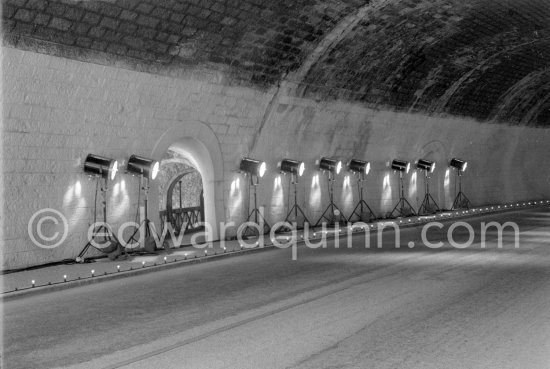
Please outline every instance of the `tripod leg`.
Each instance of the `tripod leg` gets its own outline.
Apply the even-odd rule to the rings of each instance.
[[[424,198],[423,202],[418,211],[417,214],[421,215],[422,214],[431,214],[440,211],[440,209],[433,197],[432,198],[431,194],[427,193]]]
[[[81,251],[76,258],[77,262],[81,260],[81,258],[83,263],[83,259],[82,259],[85,254],[90,246],[91,246],[91,241],[89,241],[84,247]]]
[[[411,205],[405,197],[404,186],[403,173],[399,171],[400,191],[400,198],[398,202],[390,214],[390,217],[395,217],[394,214],[399,207],[399,216],[417,215],[415,211]],[[405,204],[409,207],[411,212],[409,213],[405,213]]]
[[[77,262],[84,261],[83,258],[90,246],[96,248],[93,244],[93,239],[97,236],[100,231],[104,230],[104,233],[102,235],[106,241],[113,242],[113,239],[116,243],[116,245],[120,245],[120,242],[110,228],[107,222],[107,201],[108,183],[108,179],[104,177],[104,182],[101,188],[102,204],[103,212],[103,224],[94,230],[90,240],[88,242],[80,252],[76,258]],[[97,186],[99,183],[96,186],[96,196],[97,194]],[[94,222],[95,218],[96,213],[94,213]]]
[[[333,203],[332,203],[328,205],[328,206],[325,210],[322,215],[313,227],[317,227],[323,219],[325,219],[331,223],[329,224],[333,224],[335,223],[334,218],[334,213],[336,209],[340,213],[341,217],[347,221],[347,219],[341,210]],[[331,215],[331,219],[325,214],[330,211]]]
[[[471,203],[470,202],[468,198],[461,192],[459,192],[454,201],[451,210],[454,210],[462,208],[469,209]]]
[[[107,241],[111,244],[113,244],[113,239],[116,241],[114,245],[119,245],[120,243],[116,237],[106,224],[102,224],[102,225],[95,229],[90,239],[78,255],[76,259],[78,261],[82,260],[83,263],[84,259],[84,256],[89,248],[92,247],[98,250],[98,251],[105,252],[102,247],[96,247],[97,244],[94,244],[94,238],[98,236],[102,236],[107,243]]]
[[[129,244],[131,240],[132,241],[136,241],[135,238],[134,238],[139,231],[142,225],[140,223],[140,226],[135,229],[135,230],[130,237],[126,242],[126,244]]]
[[[315,227],[317,227],[323,219],[330,220],[325,214],[331,209],[331,205],[329,205],[325,210],[319,219],[314,226]]]
[[[250,222],[250,218],[252,218],[253,214],[258,221],[253,223],[260,225],[259,219],[263,220],[262,221],[263,229],[263,234],[268,234],[271,229],[271,227],[264,217],[258,209],[254,209],[249,216],[247,222]],[[252,235],[256,235],[256,229],[250,226],[246,226],[244,230],[242,235],[244,236],[248,236],[248,231],[252,229]]]
[[[401,198],[398,203],[397,203],[393,209],[390,214],[390,218],[393,217],[395,217],[394,214],[398,209],[402,203],[402,200],[404,199]],[[400,210],[399,215],[402,215],[402,213]]]
[[[373,219],[376,219],[376,216],[368,204],[363,200],[361,200],[356,206],[351,214],[347,219],[348,223],[352,221],[354,215],[358,217],[360,221],[363,221],[363,217],[364,209],[365,208],[367,209],[370,215],[370,217],[369,221]],[[361,212],[357,212],[357,208],[361,208]]]
[[[327,219],[328,221],[328,219],[325,215],[330,208],[330,204],[324,211],[321,216],[315,224],[314,227],[317,227],[323,219]]]
[[[406,204],[410,209],[411,213],[406,215],[417,215],[414,209],[410,203],[409,203],[407,199],[404,198],[403,205],[403,214],[404,212],[404,205]]]
[[[297,210],[297,212],[298,212],[302,215],[304,219],[304,226],[305,224],[305,223],[310,224],[310,222],[308,218],[307,217],[304,212],[299,205],[295,205]]]
[[[435,212],[441,211],[440,210],[440,209],[437,203],[433,197],[432,198],[431,194],[428,194],[429,198],[432,202],[435,208]]]
[[[334,204],[333,205],[333,210],[332,214],[334,214],[334,209],[338,210],[339,214],[340,214],[338,224],[345,222],[343,221],[347,222],[347,218],[343,212]],[[334,224],[334,220],[333,218],[333,222]]]
[[[147,228],[144,232],[144,239],[149,236],[151,235],[151,233],[147,231],[147,229],[149,226],[150,221],[148,219],[144,219],[139,226],[135,230],[126,242],[126,245],[130,244],[130,241],[139,242],[139,240],[136,240],[135,237],[140,230],[144,227]],[[159,238],[158,234],[157,233],[157,238]]]
[[[427,193],[424,197],[424,199],[422,202],[422,203],[418,209],[418,214],[427,214],[428,212],[428,206],[429,198],[428,200],[428,195]]]
[[[463,200],[467,209],[469,209],[471,205],[471,202],[470,201],[464,193],[462,193]]]
[[[453,210],[461,208],[469,209],[471,204],[470,200],[469,200],[463,192],[459,192],[453,204],[453,207],[450,209]]]
[[[306,223],[310,224],[309,220],[302,209],[301,209],[299,205],[295,204],[293,206],[288,213],[284,221],[285,222],[291,224],[293,223],[291,216],[293,212],[294,214],[294,221],[296,224],[298,230],[300,227],[304,227]],[[283,226],[282,226],[275,231],[278,233],[283,232],[291,230],[290,228]],[[301,226],[299,225],[298,220],[298,214],[300,214],[304,219],[304,220]]]
[[[371,216],[372,217],[368,220],[371,220],[376,219],[376,216],[368,204],[364,201],[363,202],[364,204],[367,209],[368,209]]]
[[[394,208],[390,214],[390,218],[395,218],[400,216],[403,217],[403,216],[416,215],[415,211],[411,205],[405,198],[401,198]],[[410,213],[406,212],[405,211],[405,205],[407,205],[410,209]],[[395,216],[396,211],[398,211],[398,212]]]
[[[264,234],[270,233],[269,232],[271,228],[271,227],[267,221],[266,220],[264,216],[258,211],[259,218],[263,221],[261,223],[263,224],[264,230]]]
[[[348,222],[352,222],[351,221],[354,215],[357,215],[362,222],[361,213],[362,215],[362,204],[360,201],[353,210],[350,216],[347,220]],[[357,213],[357,210],[360,206],[361,208],[361,212],[359,213]]]

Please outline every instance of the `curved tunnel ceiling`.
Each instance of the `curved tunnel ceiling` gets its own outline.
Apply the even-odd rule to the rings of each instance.
[[[40,52],[178,77],[197,67],[223,70],[230,83],[269,88],[286,81],[296,86],[294,92],[300,96],[323,100],[340,99],[362,103],[373,108],[472,117],[479,120],[537,126],[550,126],[550,0],[371,0],[213,0],[81,1],[3,0],[3,20],[4,44]]]

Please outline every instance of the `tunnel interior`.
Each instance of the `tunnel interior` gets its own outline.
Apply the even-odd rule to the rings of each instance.
[[[237,164],[244,156],[266,160],[269,170],[258,189],[258,199],[270,223],[284,219],[291,189],[275,168],[282,158],[303,160],[308,168],[298,187],[298,201],[312,220],[318,218],[329,202],[325,176],[316,170],[316,162],[321,156],[370,160],[373,169],[365,182],[365,198],[379,217],[386,217],[400,197],[399,180],[390,168],[390,160],[426,158],[438,162],[429,186],[442,208],[451,208],[458,180],[446,167],[451,157],[467,158],[472,165],[464,179],[465,190],[474,204],[501,204],[508,201],[549,198],[550,169],[540,163],[550,154],[550,3],[545,0],[369,0],[284,0],[272,2],[264,0],[120,0],[102,1],[2,0],[3,81],[4,89],[2,150],[5,178],[5,210],[16,215],[7,218],[2,242],[6,244],[4,270],[74,257],[93,212],[90,197],[94,185],[82,179],[82,157],[91,152],[123,160],[133,153],[161,160],[170,147],[193,159],[203,181],[206,220],[213,225],[213,238],[219,237],[219,221],[244,222],[251,194]],[[25,229],[29,218],[40,208],[59,208],[68,220],[69,235],[63,246],[53,249],[34,248]],[[121,176],[111,187],[109,222],[119,225],[136,213],[138,184]],[[348,172],[335,180],[335,198],[344,213],[349,214],[357,202],[357,184]],[[414,208],[419,206],[424,194],[424,178],[416,172],[405,177],[405,191]],[[152,183],[152,209],[159,209],[159,187]]]

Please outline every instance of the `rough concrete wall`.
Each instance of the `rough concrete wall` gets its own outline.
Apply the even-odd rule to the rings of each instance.
[[[467,159],[471,162],[465,180],[464,190],[475,204],[496,203],[521,199],[535,199],[549,196],[550,169],[539,163],[550,154],[548,143],[550,131],[545,129],[480,123],[462,118],[434,118],[427,115],[373,110],[358,104],[340,101],[325,102],[299,98],[248,88],[223,85],[220,73],[198,74],[185,79],[176,79],[77,61],[4,47],[4,108],[2,146],[3,151],[6,207],[5,230],[1,245],[4,251],[4,270],[75,257],[85,243],[86,229],[92,220],[94,185],[82,172],[82,163],[88,152],[125,160],[132,154],[162,158],[169,145],[185,137],[193,137],[203,142],[215,161],[216,175],[214,179],[217,220],[241,222],[245,217],[246,179],[236,171],[242,155],[266,160],[270,169],[259,187],[259,203],[266,208],[268,222],[283,220],[286,210],[289,179],[282,177],[281,188],[274,188],[277,161],[285,157],[305,160],[308,169],[300,184],[300,201],[311,220],[316,220],[327,205],[326,179],[314,170],[314,162],[321,156],[335,156],[345,161],[353,157],[372,161],[373,169],[366,184],[366,200],[381,217],[391,210],[399,195],[396,177],[385,164],[395,157],[414,161],[422,156],[437,160],[438,168],[430,186],[441,206],[449,207],[454,195],[454,179],[445,180],[446,163],[453,155]],[[32,244],[27,233],[27,222],[34,212],[47,207],[60,210],[69,220],[69,235],[61,247],[45,250]],[[135,217],[138,186],[136,178],[120,174],[111,186],[109,221],[115,227]],[[356,184],[351,180],[351,189],[344,185],[345,172],[335,182],[335,199],[346,215],[357,201]],[[417,179],[418,191],[414,187],[414,179],[411,173],[406,177],[407,191],[415,207],[422,198],[422,179]],[[157,190],[153,182],[150,209],[153,220],[158,220]]]

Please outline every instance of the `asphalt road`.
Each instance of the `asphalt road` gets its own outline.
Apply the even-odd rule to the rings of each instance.
[[[298,260],[291,261],[291,249],[278,249],[173,269],[5,302],[3,306],[4,323],[4,368],[306,368],[542,368],[550,369],[550,210],[533,209],[526,211],[472,219],[468,221],[478,234],[469,248],[459,248],[448,245],[446,229],[430,228],[429,242],[443,241],[445,246],[435,249],[420,244],[421,227],[401,229],[399,248],[395,248],[394,233],[384,233],[382,248],[376,248],[376,237],[371,237],[371,248],[365,249],[365,236],[354,236],[351,249],[341,240],[339,249],[330,240],[325,248],[311,249],[304,246],[298,247]],[[519,248],[515,248],[513,228],[506,228],[502,248],[497,248],[496,232],[489,233],[486,249],[481,247],[479,236],[480,221],[516,221],[520,230]],[[453,231],[454,241],[464,242],[470,237],[465,227],[458,227]]]

